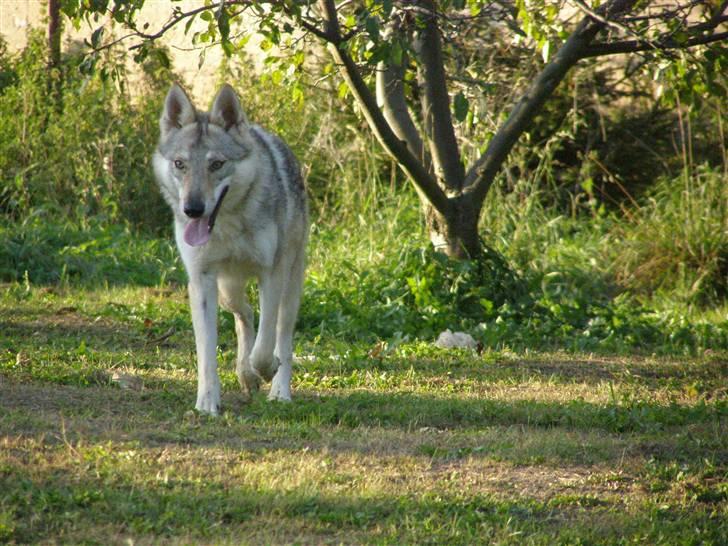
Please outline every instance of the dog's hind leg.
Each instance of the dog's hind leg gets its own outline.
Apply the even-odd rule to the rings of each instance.
[[[199,273],[190,273],[189,296],[196,347],[198,366],[198,389],[196,407],[198,411],[215,415],[219,413],[220,403],[220,383],[217,371],[216,353],[217,335],[217,289],[214,275]]]
[[[262,378],[254,371],[250,363],[250,354],[255,338],[255,333],[253,317],[253,312],[247,300],[246,293],[247,279],[241,277],[222,276],[218,277],[218,287],[220,294],[220,304],[234,315],[237,344],[236,372],[241,388],[250,394],[258,389]]]
[[[291,266],[288,282],[284,290],[280,301],[276,335],[276,345],[274,353],[280,364],[272,382],[268,397],[269,400],[291,401],[291,390],[293,343],[293,337],[301,296],[305,263],[304,253],[301,249],[295,257]]]

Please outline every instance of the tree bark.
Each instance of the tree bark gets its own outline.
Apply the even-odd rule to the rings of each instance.
[[[60,68],[61,56],[61,42],[62,28],[60,14],[60,0],[48,0],[48,13],[49,17],[48,30],[48,44],[49,56],[48,64],[49,70]]]
[[[466,198],[459,197],[451,199],[451,207],[447,214],[443,214],[429,204],[425,203],[423,209],[430,240],[436,250],[452,258],[461,259],[473,259],[478,257],[481,251],[481,247],[478,227],[481,206]]]
[[[421,101],[424,128],[437,179],[441,186],[454,193],[462,190],[464,182],[465,174],[450,112],[450,103],[445,74],[443,53],[435,3],[431,0],[421,0],[417,3],[423,8],[422,23],[416,26],[413,48],[418,58],[418,80],[422,90]]]
[[[405,142],[408,149],[423,165],[425,169],[434,177],[430,155],[425,147],[409,111],[405,96],[403,79],[404,73],[404,66],[398,66],[390,65],[380,62],[377,67],[376,80],[376,94],[377,102],[385,118],[398,138]]]
[[[60,9],[60,0],[48,0],[48,11],[49,19],[47,40],[48,38],[48,87],[49,93],[55,103],[57,110],[61,111],[61,76],[60,72],[61,64],[61,47],[62,27]]]

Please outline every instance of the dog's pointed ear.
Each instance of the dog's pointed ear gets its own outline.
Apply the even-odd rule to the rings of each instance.
[[[185,92],[176,82],[170,89],[165,100],[165,105],[160,120],[160,124],[161,138],[164,139],[173,131],[194,122],[197,118],[197,114],[194,106]]]
[[[248,120],[235,91],[230,85],[225,84],[220,90],[214,100],[210,115],[210,122],[219,126],[227,131],[234,127],[241,129],[249,124]]]

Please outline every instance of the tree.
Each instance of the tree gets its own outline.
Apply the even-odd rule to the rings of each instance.
[[[674,0],[670,3],[647,0],[496,0],[368,0],[361,2],[325,0],[305,1],[221,0],[186,11],[174,6],[168,20],[155,32],[139,29],[134,19],[144,0],[124,4],[100,0],[92,3],[66,0],[63,11],[73,18],[106,14],[131,32],[104,44],[102,26],[93,34],[91,43],[97,51],[125,39],[137,39],[131,47],[139,60],[154,49],[149,46],[175,26],[184,23],[187,32],[196,17],[208,22],[207,31],[194,33],[191,41],[202,44],[216,42],[231,56],[241,47],[235,29],[254,23],[270,44],[286,46],[287,55],[279,55],[272,61],[302,69],[305,58],[299,53],[314,41],[325,44],[334,62],[330,71],[340,74],[374,134],[411,180],[420,196],[432,242],[439,249],[453,257],[476,257],[480,250],[478,223],[484,200],[514,146],[572,68],[580,61],[619,54],[629,54],[670,61],[676,52],[698,47],[713,50],[713,65],[724,64],[728,0]],[[467,117],[470,105],[463,93],[453,93],[453,85],[461,74],[453,73],[459,52],[450,46],[460,34],[479,28],[529,44],[531,54],[544,59],[512,104],[509,112],[486,142],[467,144],[458,138],[457,125]],[[474,86],[484,84],[475,77]]]

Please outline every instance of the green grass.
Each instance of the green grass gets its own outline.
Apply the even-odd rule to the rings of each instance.
[[[299,335],[292,404],[269,404],[262,393],[246,401],[239,392],[232,368],[234,341],[231,321],[221,316],[221,347],[224,414],[217,420],[191,413],[195,389],[193,345],[184,291],[180,287],[47,287],[18,283],[3,286],[0,302],[0,540],[13,543],[285,543],[468,544],[490,542],[506,544],[603,543],[720,544],[728,532],[728,460],[725,352],[694,358],[596,356],[588,354],[497,351],[441,351],[425,341],[346,342],[327,336]],[[141,389],[124,389],[113,377],[120,372],[141,380]]]

